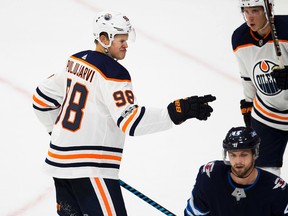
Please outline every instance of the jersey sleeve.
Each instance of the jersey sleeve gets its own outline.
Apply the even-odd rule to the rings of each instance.
[[[40,84],[37,87],[33,95],[33,105],[34,111],[36,115],[40,121],[46,128],[47,132],[51,132],[53,128],[55,122],[60,110],[63,99],[65,88],[65,78],[64,73],[60,73],[51,76],[46,79]]]
[[[191,196],[188,200],[187,203],[187,205],[184,211],[184,215],[187,216],[204,216],[202,215],[211,216],[210,211],[208,207],[207,200],[204,192],[202,189],[203,182],[206,182],[205,177],[206,179],[206,174],[203,174],[203,168],[204,170],[206,165],[205,165],[201,167],[200,167],[196,180],[196,182],[192,191]]]
[[[241,77],[241,81],[243,88],[243,93],[246,101],[249,102],[253,102],[253,100],[256,94],[256,90],[257,91],[253,83],[249,74],[246,69],[242,60],[236,55],[236,59],[238,63],[240,75]]]
[[[131,81],[123,80],[125,81],[114,80],[110,81],[102,80],[101,84],[102,86],[101,91],[102,89],[103,98],[115,122],[122,132],[131,136],[138,136],[153,133],[170,129],[172,126],[172,122],[169,116],[167,108],[162,109],[160,108],[148,107],[139,105],[135,96],[133,92],[133,89]]]
[[[239,48],[245,46],[246,43],[248,43],[245,39],[246,34],[245,33],[247,30],[246,24],[242,24],[239,28],[235,30],[232,36],[232,46],[236,61],[237,61],[242,84],[243,88],[244,97],[247,102],[252,102],[256,94],[256,89],[251,79],[250,73],[249,72],[245,66],[245,56],[244,56],[239,52]],[[243,41],[240,40],[240,39],[244,33],[244,37]]]
[[[274,177],[274,181],[271,181],[274,183],[272,188],[272,192],[271,196],[275,197],[273,200],[272,209],[273,215],[274,215],[288,216],[288,187],[286,182],[282,179],[278,177],[276,177],[276,180]]]

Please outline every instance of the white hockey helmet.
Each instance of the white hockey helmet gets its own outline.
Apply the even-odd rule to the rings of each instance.
[[[247,7],[251,7],[262,6],[265,10],[265,0],[239,0],[239,4],[240,8]],[[274,4],[274,0],[268,0],[270,5],[271,3],[272,5],[272,10],[273,12]]]
[[[98,41],[103,47],[107,48],[111,46],[113,39],[114,41],[114,36],[117,34],[129,34],[129,40],[130,40],[134,41],[136,37],[134,28],[132,26],[129,19],[123,14],[119,12],[113,11],[102,11],[98,13],[97,14],[93,21],[93,31],[94,39]],[[110,41],[108,45],[103,44],[100,40],[100,34],[102,33],[107,33],[109,40]]]

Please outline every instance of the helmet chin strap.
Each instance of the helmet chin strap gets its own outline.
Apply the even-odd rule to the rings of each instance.
[[[102,46],[104,49],[104,53],[108,55],[111,55],[109,53],[109,49],[107,49],[111,46],[112,42],[112,40],[111,38],[108,45],[104,44],[101,40],[98,40],[98,41]]]
[[[110,56],[109,51],[107,47],[104,47],[104,52],[105,54]]]
[[[267,20],[266,24],[260,29],[256,32],[261,32],[263,30],[267,27],[268,24],[269,26],[269,21]]]
[[[262,28],[257,31],[257,32],[261,31],[267,27],[268,24],[269,26],[269,21],[267,19],[267,21]],[[246,21],[246,24],[250,27],[251,27],[249,23]]]

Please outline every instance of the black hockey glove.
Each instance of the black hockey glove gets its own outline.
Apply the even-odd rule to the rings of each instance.
[[[199,120],[206,120],[210,116],[213,111],[212,107],[208,105],[208,102],[212,102],[212,101],[216,100],[216,97],[211,95],[206,95],[204,96],[194,96],[183,99],[176,100],[168,105],[167,109],[170,117],[174,124],[178,125],[190,118],[196,118]]]
[[[275,67],[271,73],[271,75],[276,81],[278,88],[283,90],[287,90],[288,88],[288,66],[286,66],[282,69],[278,68],[280,67]]]
[[[243,116],[243,117],[246,127],[251,127],[251,113],[253,105],[253,102],[248,102],[244,100],[246,99],[244,99],[240,101],[240,104],[241,112]]]

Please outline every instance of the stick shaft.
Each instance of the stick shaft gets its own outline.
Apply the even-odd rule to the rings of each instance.
[[[282,54],[278,38],[277,33],[275,26],[274,19],[271,9],[270,10],[269,0],[264,0],[265,4],[265,9],[267,14],[267,18],[271,29],[271,33],[273,41],[276,54],[278,58],[280,68],[284,68],[284,66],[282,58]]]
[[[165,208],[148,197],[146,196],[142,193],[129,185],[120,179],[119,181],[120,185],[135,195],[149,204],[163,213],[169,216],[177,216]]]

